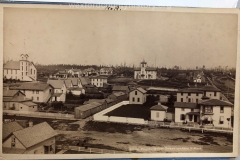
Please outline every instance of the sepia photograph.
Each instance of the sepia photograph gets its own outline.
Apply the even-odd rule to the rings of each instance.
[[[239,99],[239,85],[237,72],[239,65],[238,42],[238,11],[222,10],[176,8],[109,6],[89,6],[76,4],[63,6],[39,5],[8,5],[1,7],[2,25],[2,77],[2,157],[15,156],[20,157],[25,154],[40,155],[63,158],[68,155],[80,157],[133,157],[157,157],[188,156],[223,156],[228,157],[237,156],[238,143]]]

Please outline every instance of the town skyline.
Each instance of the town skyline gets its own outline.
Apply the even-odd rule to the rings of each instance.
[[[4,60],[16,60],[22,54],[29,54],[33,62],[41,64],[77,64],[88,65],[92,64],[99,65],[114,65],[124,63],[138,66],[141,61],[145,59],[150,67],[157,66],[180,66],[183,68],[193,68],[204,65],[208,68],[220,66],[236,67],[237,47],[237,37],[235,36],[237,32],[237,23],[234,21],[237,17],[230,15],[224,15],[216,14],[212,15],[179,13],[180,14],[168,13],[155,13],[150,12],[146,13],[116,12],[111,13],[103,11],[71,11],[57,10],[53,12],[47,9],[43,10],[39,9],[36,15],[32,9],[20,10],[21,18],[15,13],[10,10],[5,11],[8,18],[4,18]],[[24,29],[21,27],[24,23],[28,24]]]

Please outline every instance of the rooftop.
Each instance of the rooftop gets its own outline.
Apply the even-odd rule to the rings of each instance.
[[[91,102],[91,103],[74,108],[83,112],[94,108],[99,106],[103,104],[102,103],[96,102]]]
[[[2,67],[5,69],[13,69],[20,70],[20,62],[18,61],[9,61]]]
[[[153,106],[149,109],[152,110],[165,111],[167,111],[168,107],[160,104]]]
[[[18,88],[17,86],[16,89],[25,90],[44,90],[48,87],[50,86],[53,87],[49,84],[45,83],[39,83],[33,82],[35,83],[25,83],[21,84]]]
[[[23,104],[30,107],[32,106],[36,106],[38,105],[30,101],[25,101],[27,102],[20,102]]]
[[[129,91],[129,87],[127,86],[114,85],[112,89],[114,91]]]
[[[207,85],[209,86],[205,86],[199,89],[199,90],[204,91],[215,91],[220,92],[221,90],[213,86]]]
[[[3,123],[2,136],[2,140],[4,140],[11,134],[16,131],[23,129],[23,127],[19,124],[16,122],[11,122],[9,123]]]
[[[193,108],[198,108],[197,103],[183,102],[175,102],[174,105],[175,108],[190,108],[195,109]]]
[[[30,127],[20,130],[13,132],[13,133],[20,142],[27,148],[28,148],[39,143],[44,141],[57,135],[57,134],[53,129],[47,122],[43,122],[43,123],[38,124],[31,127]]]
[[[233,104],[229,102],[216,99],[206,99],[208,100],[203,100],[199,102],[200,105],[213,106],[233,106]]]
[[[62,88],[63,84],[64,86],[64,81],[62,80],[49,80],[46,82],[54,87],[52,88],[57,88],[58,89]]]
[[[125,93],[123,92],[114,92],[113,95],[115,95],[117,97],[125,95]]]
[[[12,97],[18,93],[19,92],[23,94],[23,93],[18,90],[3,90],[3,97]]]

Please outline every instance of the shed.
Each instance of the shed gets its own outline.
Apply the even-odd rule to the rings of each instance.
[[[87,104],[77,107],[75,107],[74,112],[74,117],[78,119],[81,119],[86,118],[93,115],[94,114],[100,112],[102,109],[102,103],[97,102],[93,102],[88,104]]]

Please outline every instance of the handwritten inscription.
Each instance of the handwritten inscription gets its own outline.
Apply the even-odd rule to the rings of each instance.
[[[112,7],[108,6],[107,6],[105,10],[109,10],[120,11],[121,10],[119,6]]]

